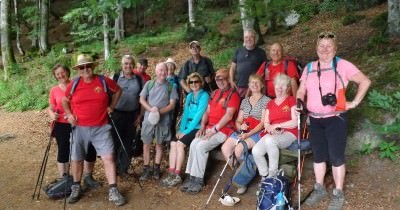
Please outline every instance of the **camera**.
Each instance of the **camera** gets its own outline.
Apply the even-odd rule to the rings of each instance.
[[[323,106],[328,106],[326,105],[335,106],[337,103],[337,99],[335,94],[331,93],[327,93],[327,94],[321,97],[321,99]]]

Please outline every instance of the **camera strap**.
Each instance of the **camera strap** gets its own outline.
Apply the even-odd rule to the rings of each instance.
[[[336,55],[333,59],[333,67],[332,67],[335,74],[335,83],[333,95],[334,93],[336,96],[337,84],[337,70],[336,72],[337,66],[337,62]],[[319,86],[319,90],[321,99],[322,101],[322,90],[320,82],[321,72],[320,62],[318,60],[317,67],[317,73]]]

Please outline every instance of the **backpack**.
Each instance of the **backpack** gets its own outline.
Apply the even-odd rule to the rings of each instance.
[[[142,90],[143,86],[143,81],[140,76],[136,75],[138,74],[133,73],[134,78],[137,79],[139,84],[140,90]],[[121,73],[122,72],[116,72],[115,74],[114,72],[113,79],[117,84]]]
[[[289,55],[288,55],[283,58],[284,70],[284,72],[287,76],[288,74],[288,68],[289,62],[292,62],[296,67],[297,72],[300,77],[301,75],[303,70],[303,66],[299,61],[297,57]],[[271,61],[268,62],[267,61],[264,67],[264,77],[267,77],[267,74],[269,74],[268,66],[270,65]]]
[[[290,193],[289,192],[289,182],[287,178],[283,174],[282,169],[277,175],[272,177],[268,177],[262,180],[259,186],[260,188],[258,192],[257,199],[257,210],[283,209],[292,209],[289,204]]]
[[[73,179],[72,176],[68,175],[67,177],[67,175],[62,178],[62,179],[54,181],[56,182],[51,183],[43,188],[43,190],[48,197],[52,199],[60,199],[70,195],[71,193],[71,187],[73,183]]]
[[[150,91],[154,86],[156,81],[155,80],[151,80],[147,82],[149,83],[147,86],[147,92],[150,93]],[[170,95],[173,89],[173,84],[171,84],[171,83],[167,81],[168,85],[168,94]]]
[[[253,157],[251,153],[250,155],[249,152],[248,147],[245,141],[240,140],[239,143],[243,144],[243,152],[241,157],[242,161],[239,167],[232,178],[232,182],[235,186],[240,187],[244,187],[248,185],[253,179],[256,175],[257,166],[256,165]]]
[[[110,95],[108,85],[107,87],[106,81],[104,75],[97,75],[99,78],[103,86],[103,88],[104,92]],[[73,79],[73,81],[72,88],[71,88],[69,96],[71,97],[75,91],[78,84],[80,80],[80,77],[78,76]]]

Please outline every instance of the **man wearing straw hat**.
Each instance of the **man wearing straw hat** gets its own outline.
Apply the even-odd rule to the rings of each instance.
[[[109,185],[109,200],[118,206],[126,204],[125,198],[118,192],[116,181],[116,169],[113,157],[114,146],[110,131],[111,127],[108,123],[107,113],[112,112],[121,94],[121,89],[114,81],[101,75],[94,74],[95,63],[92,56],[82,54],[77,57],[77,65],[72,68],[78,71],[79,77],[68,85],[65,92],[66,94],[62,101],[68,122],[72,125],[73,129],[71,137],[72,144],[71,149],[72,172],[74,181],[71,188],[72,192],[68,199],[68,203],[75,203],[81,198],[81,190],[80,183],[82,175],[83,160],[88,149],[88,144],[91,143],[96,148],[97,154],[101,156],[104,166],[105,172]],[[109,97],[108,92],[114,93],[110,104]]]

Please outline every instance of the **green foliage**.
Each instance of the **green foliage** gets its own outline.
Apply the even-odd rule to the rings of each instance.
[[[346,15],[343,17],[342,17],[341,21],[344,26],[350,25],[356,23],[365,18],[365,16],[361,15],[355,15],[351,13],[347,15]]]
[[[339,0],[340,3],[345,7],[347,11],[354,11],[358,10],[367,9],[373,6],[386,2],[385,0]]]
[[[388,158],[393,161],[395,160],[397,156],[396,153],[398,152],[399,148],[396,144],[396,142],[394,141],[389,142],[383,141],[379,146],[379,151],[380,151],[379,155],[381,159]]]
[[[374,18],[371,22],[370,24],[371,26],[376,28],[380,30],[380,31],[384,31],[386,30],[388,26],[386,25],[388,25],[387,20],[388,16],[388,12],[384,12],[379,15],[375,17]]]
[[[33,38],[37,37],[38,34],[37,25],[39,22],[38,9],[34,1],[27,1],[25,6],[19,10],[19,14],[21,15],[20,22],[22,19],[22,23],[28,27],[29,28],[28,37],[32,39]]]
[[[216,69],[223,68],[228,68],[227,64],[228,65],[230,65],[232,57],[237,47],[233,47],[229,48],[226,48],[222,50],[213,56],[213,60],[214,66]]]
[[[364,144],[363,144],[361,149],[360,150],[360,154],[364,155],[368,155],[372,153],[373,152],[372,145],[371,143],[366,143]]]
[[[300,14],[300,20],[301,22],[305,22],[311,19],[314,15],[318,14],[318,4],[317,6],[316,2],[313,2],[309,1],[311,2],[305,2],[302,4],[297,4],[294,6],[294,10]]]
[[[117,59],[113,56],[111,56],[104,62],[103,67],[105,69],[107,70],[105,71],[111,71],[109,72],[115,71],[119,69],[120,69],[120,63],[119,59]],[[115,55],[115,52],[113,51],[111,51],[110,55]]]
[[[337,0],[324,0],[319,6],[319,11],[322,12],[331,12],[333,13],[338,11],[340,4]]]

